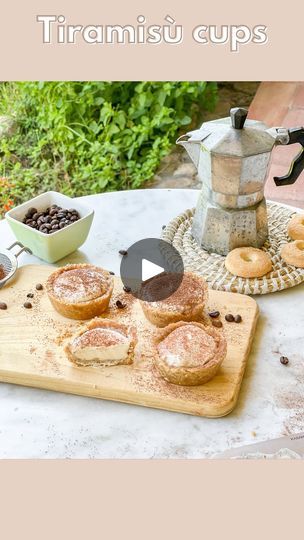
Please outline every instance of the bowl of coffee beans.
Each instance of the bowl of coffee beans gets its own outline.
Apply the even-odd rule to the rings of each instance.
[[[83,204],[57,192],[50,191],[39,196],[11,210],[6,214],[6,218],[15,235],[20,242],[30,248],[34,255],[47,262],[54,263],[78,249],[85,241],[88,235],[94,216],[94,211],[84,206]]]

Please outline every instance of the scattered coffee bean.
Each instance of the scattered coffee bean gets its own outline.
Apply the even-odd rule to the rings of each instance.
[[[28,293],[27,296],[27,298],[31,298],[30,299],[34,298],[34,294],[32,293]]]
[[[163,231],[166,227],[166,225],[163,225],[162,228]]]
[[[228,313],[230,314],[225,315],[225,320],[228,322],[235,322],[235,318],[232,314]]]
[[[0,302],[0,310],[6,310],[7,308],[7,304],[4,302]]]
[[[58,230],[70,225],[74,223],[80,219],[80,216],[77,210],[73,209],[69,210],[63,209],[57,205],[53,205],[42,212],[38,212],[36,208],[30,208],[27,212],[22,222],[30,227],[39,231],[45,234],[52,234]]]
[[[127,286],[124,286],[123,289],[126,293],[130,293],[131,291],[131,287]]]
[[[39,284],[36,284],[36,290],[40,291],[43,290],[43,285],[41,283],[37,283]]]
[[[242,322],[242,317],[240,315],[236,315],[234,319],[236,323],[238,323]]]
[[[211,311],[213,312],[209,312],[209,316],[212,318],[216,318],[219,317],[220,313],[219,311]]]
[[[128,252],[127,251],[122,249],[123,250],[119,250],[119,254],[123,256],[127,256],[128,254]]]
[[[124,304],[119,300],[116,301],[116,306],[120,309],[122,309],[126,307],[126,305]]]
[[[220,320],[213,320],[212,323],[213,326],[219,328],[220,328],[224,325],[223,324]]]
[[[24,308],[29,309],[33,308],[32,307],[32,306],[31,302],[25,302],[24,304]]]
[[[285,356],[281,356],[280,359],[281,364],[286,365],[289,363],[289,359]]]
[[[111,275],[115,275],[115,272],[111,271],[109,271],[110,276]]]

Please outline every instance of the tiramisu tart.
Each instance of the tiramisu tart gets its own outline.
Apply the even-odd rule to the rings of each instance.
[[[142,297],[141,305],[146,318],[153,324],[159,327],[163,327],[171,323],[182,321],[191,321],[201,319],[208,296],[208,290],[206,282],[202,277],[190,272],[185,272],[181,283],[177,290],[164,300],[158,301],[149,301],[149,297],[153,297],[153,288],[156,286],[162,287],[162,280],[164,280],[164,286],[167,287],[166,277],[161,274],[151,280],[151,295],[149,289],[149,283],[147,284]]]
[[[136,343],[136,337],[135,330],[115,321],[103,318],[96,318],[84,326],[70,341],[65,348],[66,354],[70,361],[81,366],[115,366],[119,364],[132,364],[134,356],[134,350]]]
[[[156,350],[155,353],[155,364],[159,372],[164,379],[171,383],[179,385],[200,385],[209,381],[215,376],[226,356],[227,348],[226,340],[222,333],[212,327],[208,327],[196,322],[181,322],[172,324],[159,331],[155,341]]]
[[[69,318],[83,320],[92,318],[101,314],[108,308],[113,289],[113,279],[109,272],[101,268],[88,264],[76,264],[63,267],[51,274],[47,282],[47,293],[54,308],[62,315]]]

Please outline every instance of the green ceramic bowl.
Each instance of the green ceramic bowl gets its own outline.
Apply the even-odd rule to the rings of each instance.
[[[31,250],[34,255],[43,260],[50,263],[54,263],[78,249],[86,240],[94,217],[94,211],[71,198],[56,192],[51,191],[40,195],[21,205],[9,211],[5,216],[9,224],[17,239],[25,246]],[[22,221],[29,208],[34,207],[39,211],[43,211],[52,204],[56,204],[66,209],[73,208],[79,212],[81,219],[65,228],[58,231],[50,235],[42,233],[22,223]]]

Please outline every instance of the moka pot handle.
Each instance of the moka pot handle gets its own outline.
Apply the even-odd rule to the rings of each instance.
[[[300,153],[296,156],[292,162],[288,173],[284,176],[278,177],[274,177],[274,181],[277,186],[281,186],[294,184],[303,170],[304,170],[304,127],[299,127],[297,128],[292,128],[287,130],[289,138],[288,142],[284,143],[288,145],[298,143],[302,146]]]

